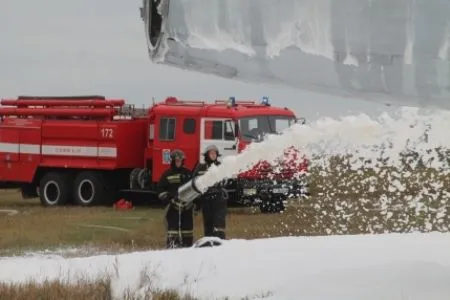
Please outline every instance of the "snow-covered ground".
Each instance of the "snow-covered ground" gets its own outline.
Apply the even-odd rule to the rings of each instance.
[[[112,285],[117,296],[127,287],[137,289],[140,281],[141,271],[146,268],[152,285],[161,288],[174,288],[182,292],[187,292],[202,299],[217,299],[227,296],[231,299],[240,299],[247,296],[251,299],[349,299],[425,299],[429,300],[448,299],[450,292],[450,234],[436,233],[418,234],[401,234],[313,237],[293,237],[253,240],[229,240],[222,247],[140,252],[111,256],[106,255],[66,259],[61,257],[1,258],[0,263],[0,282],[22,282],[30,278],[40,281],[46,279],[65,279],[85,275],[94,278],[108,273],[113,275]]]

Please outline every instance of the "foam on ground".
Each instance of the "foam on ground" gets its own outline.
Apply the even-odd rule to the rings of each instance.
[[[289,237],[248,241],[242,240],[229,240],[220,247],[144,252],[116,255],[104,255],[82,258],[66,259],[55,257],[4,258],[0,260],[0,282],[19,283],[32,279],[39,283],[47,280],[75,281],[80,278],[93,280],[110,274],[115,299],[123,299],[123,291],[130,289],[143,296],[145,292],[157,288],[179,290],[182,294],[186,292],[199,299],[244,299],[281,299],[285,300],[318,299],[350,300],[355,299],[412,299],[447,299],[450,292],[450,258],[448,251],[450,244],[450,234],[431,233],[427,234],[401,234],[319,237]]]

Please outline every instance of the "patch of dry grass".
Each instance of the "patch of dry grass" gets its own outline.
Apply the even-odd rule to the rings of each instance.
[[[109,281],[105,280],[100,280],[100,281],[93,283],[82,281],[72,285],[64,283],[59,281],[45,282],[41,285],[33,282],[29,282],[21,284],[10,284],[0,283],[0,299],[9,300],[47,299],[49,300],[66,299],[112,299],[110,288]]]
[[[163,237],[164,233],[160,232],[162,224],[161,209],[138,209],[130,211],[116,211],[111,207],[93,207],[89,208],[75,207],[42,207],[38,200],[20,200],[20,194],[13,191],[2,191],[0,195],[0,210],[14,209],[19,212],[14,215],[3,214],[0,218],[0,249],[12,249],[16,251],[23,249],[43,249],[49,247],[92,245],[101,248],[118,247],[133,247],[133,240],[125,238],[144,227],[151,228],[147,233],[155,237],[153,241]],[[162,243],[158,242],[145,245],[147,247],[156,247]]]
[[[0,189],[0,209],[6,208],[17,209],[21,207],[37,207],[41,205],[39,201],[36,199],[22,199],[22,197],[19,190],[13,189]]]
[[[59,300],[68,299],[99,300],[108,300],[113,299],[113,295],[109,279],[101,279],[95,282],[89,282],[85,280],[80,280],[75,283],[70,283],[58,281],[49,281],[39,284],[33,282],[29,282],[21,284],[8,284],[0,283],[0,300],[28,300],[32,299]],[[196,299],[188,295],[181,295],[177,290],[157,290],[146,293],[144,299],[159,300],[192,300]],[[133,293],[127,292],[123,297],[124,300],[135,300]]]
[[[84,208],[71,206],[67,207],[41,207],[38,200],[20,200],[20,195],[14,192],[0,193],[0,209],[16,209],[20,213],[10,216],[4,215],[0,217],[0,255],[21,254],[25,251],[71,247],[83,247],[97,250],[120,251],[151,249],[159,249],[165,247],[165,232],[163,218],[163,209],[150,207],[140,207],[127,211],[116,211],[111,207],[96,207]],[[277,229],[281,218],[297,212],[295,210],[287,211],[284,215],[276,214],[261,214],[257,208],[230,208],[227,218],[228,238],[260,238],[268,236],[278,236],[284,234]],[[195,237],[200,238],[203,234],[202,216],[200,212],[195,218]],[[24,205],[22,201],[27,201],[28,205]],[[303,226],[300,222],[296,226]]]

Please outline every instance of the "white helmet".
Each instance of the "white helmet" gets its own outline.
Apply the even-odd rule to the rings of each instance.
[[[219,150],[217,146],[215,145],[208,145],[205,150],[203,154],[206,156],[208,155],[209,151],[215,151],[218,157],[219,156],[220,156]]]

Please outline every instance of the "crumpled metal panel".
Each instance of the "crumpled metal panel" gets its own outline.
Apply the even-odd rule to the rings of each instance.
[[[162,0],[159,8],[163,17],[162,32],[154,46],[150,42],[149,34],[158,22],[151,18],[150,7],[154,0],[144,0],[141,15],[145,23],[150,59],[155,62],[242,81],[286,86],[336,95],[356,97],[370,101],[404,105],[432,106],[450,109],[450,63],[449,59],[450,21],[450,0],[221,0]]]

